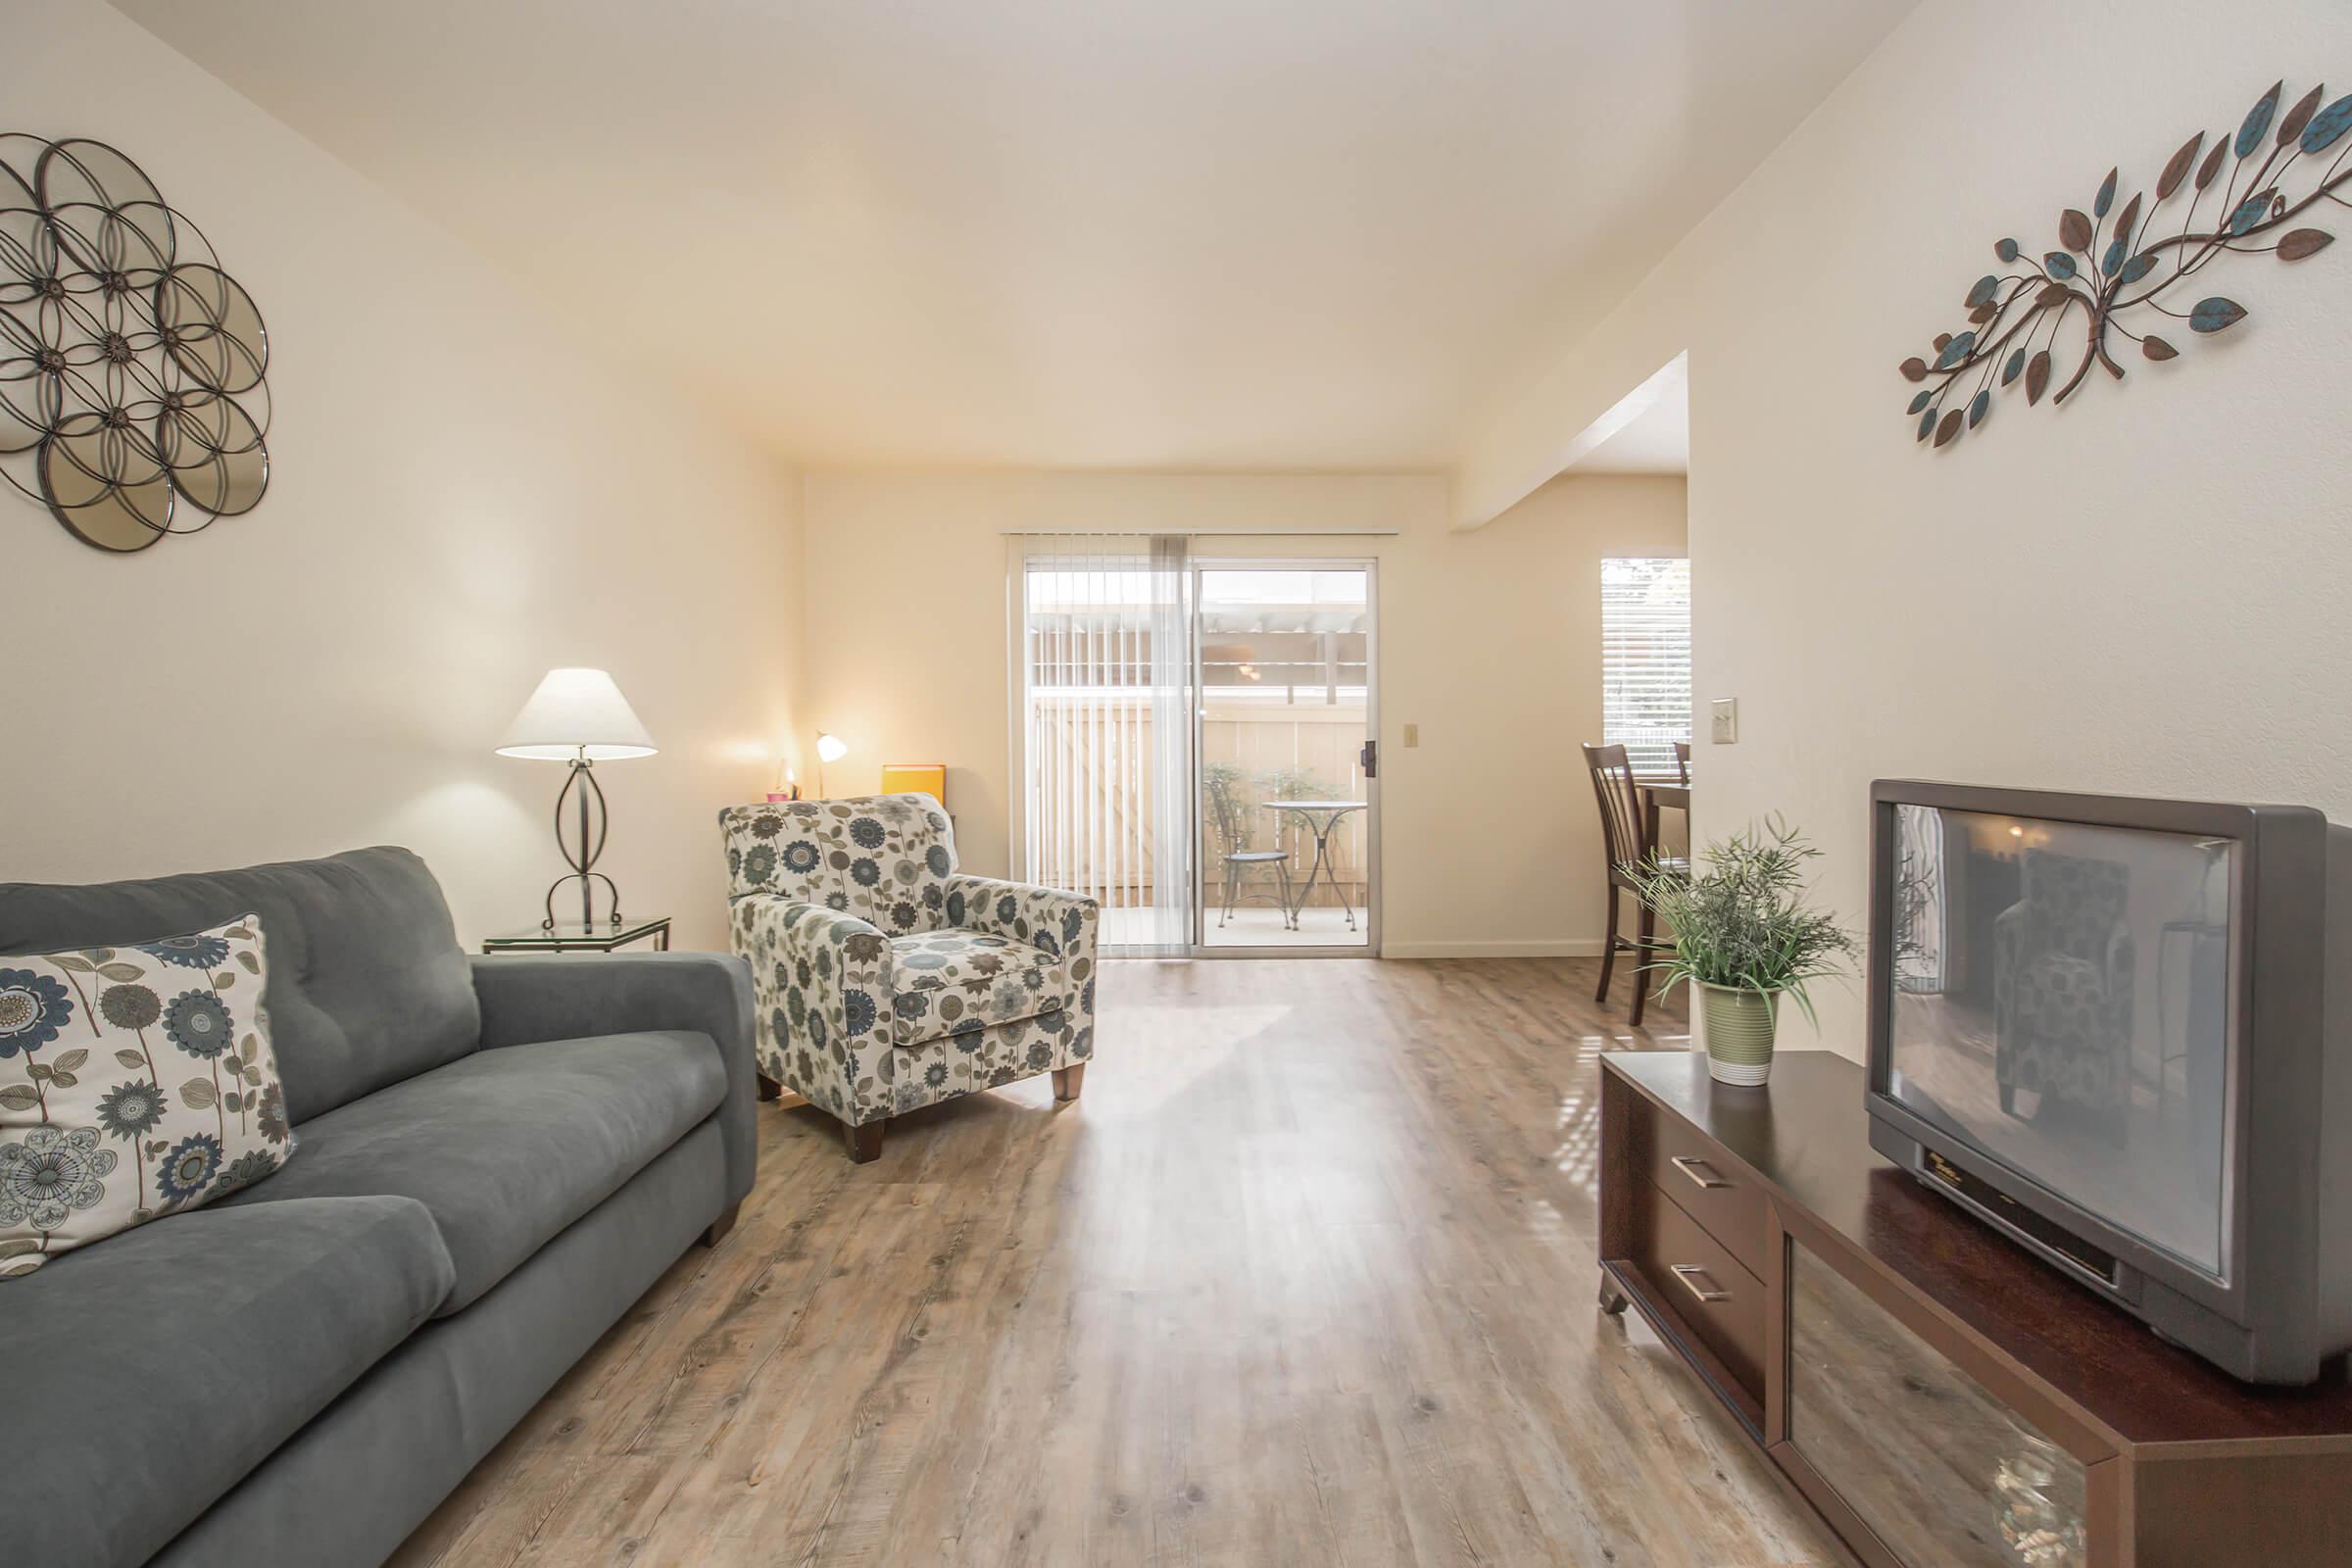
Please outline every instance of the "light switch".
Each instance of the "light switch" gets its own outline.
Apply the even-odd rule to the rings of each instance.
[[[1738,701],[1735,697],[1711,700],[1711,740],[1713,744],[1723,745],[1734,744],[1738,739]]]
[[[1408,749],[1417,748],[1419,744],[1419,728],[1417,723],[1405,723],[1402,727],[1402,746]]]

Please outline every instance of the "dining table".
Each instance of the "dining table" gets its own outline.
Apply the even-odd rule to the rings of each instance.
[[[1337,878],[1329,854],[1329,840],[1338,823],[1351,812],[1368,808],[1367,800],[1276,800],[1259,803],[1264,809],[1297,815],[1314,837],[1315,851],[1309,873],[1289,911],[1289,923],[1295,929],[1320,873],[1341,899],[1349,932],[1357,930],[1352,906]]]
[[[1687,821],[1690,806],[1690,785],[1679,779],[1656,779],[1646,780],[1636,778],[1635,788],[1642,805],[1645,842],[1654,852],[1660,841],[1660,811],[1665,808],[1680,809],[1685,813]]]

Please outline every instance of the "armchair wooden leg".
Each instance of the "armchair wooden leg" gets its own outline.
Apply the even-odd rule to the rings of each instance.
[[[738,1219],[741,1204],[729,1205],[706,1230],[702,1238],[703,1246],[715,1247],[731,1230]]]
[[[1070,1066],[1054,1070],[1053,1074],[1054,1097],[1057,1102],[1074,1102],[1080,1098],[1086,1067],[1086,1063],[1078,1063]]]
[[[847,1150],[854,1163],[866,1163],[878,1159],[882,1150],[885,1121],[877,1120],[858,1125],[842,1124]]]
[[[758,1100],[764,1102],[772,1102],[781,1099],[784,1091],[781,1083],[760,1073],[758,1077]]]

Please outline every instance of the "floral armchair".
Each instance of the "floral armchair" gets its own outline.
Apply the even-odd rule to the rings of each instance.
[[[2129,1080],[2135,960],[2134,943],[2125,918],[2130,883],[2129,868],[2111,860],[2029,849],[2023,860],[2023,897],[1995,919],[1996,1079],[2001,1109],[2014,1115],[2017,1090],[2057,1097],[2105,1118],[2121,1114]]]
[[[1094,1046],[1098,904],[1091,899],[1048,888],[966,875],[956,870],[950,820],[926,795],[896,796],[746,806],[720,811],[729,871],[732,950],[751,963],[758,1002],[758,1058],[761,1079],[795,1092],[841,1120],[854,1160],[877,1158],[886,1117],[1052,1070],[1057,1100],[1075,1100]]]

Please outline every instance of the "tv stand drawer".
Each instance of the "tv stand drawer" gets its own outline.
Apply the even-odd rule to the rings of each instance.
[[[1654,1115],[1650,1118],[1648,1173],[1651,1182],[1715,1241],[1732,1253],[1752,1276],[1765,1273],[1766,1243],[1765,1200],[1763,1193],[1706,1137],[1681,1119]]]
[[[1733,1376],[1761,1403],[1764,1394],[1765,1287],[1737,1257],[1655,1186],[1640,1217],[1633,1254],[1651,1290],[1680,1322],[1716,1353]]]

